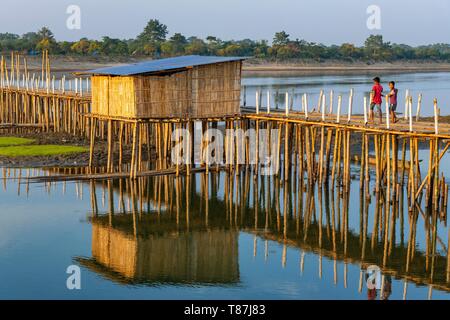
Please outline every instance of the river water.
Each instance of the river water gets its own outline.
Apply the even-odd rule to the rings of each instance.
[[[285,95],[287,91],[294,99],[293,108],[299,111],[301,107],[301,97],[305,92],[308,96],[308,104],[310,108],[317,105],[321,89],[329,97],[330,91],[334,91],[334,112],[336,112],[337,104],[337,97],[341,94],[343,103],[342,112],[346,114],[350,90],[354,89],[354,97],[353,114],[363,114],[364,96],[369,97],[373,83],[372,79],[376,76],[380,76],[384,89],[387,90],[389,81],[395,81],[399,91],[398,102],[399,100],[398,112],[403,113],[405,108],[404,104],[406,89],[413,98],[413,114],[415,114],[419,93],[423,96],[421,111],[421,115],[433,116],[433,100],[437,99],[442,115],[449,115],[450,111],[446,108],[450,101],[450,72],[418,73],[406,73],[384,72],[382,73],[351,73],[347,74],[298,76],[298,74],[274,74],[270,76],[254,75],[250,74],[242,80],[246,90],[246,105],[255,107],[256,91],[262,92],[263,95],[261,109],[266,108],[267,104],[267,91],[271,91],[271,107],[276,108],[278,99],[278,108],[285,109]],[[276,100],[277,92],[280,97]],[[244,103],[244,96],[241,101]]]
[[[425,210],[415,218],[408,213],[405,189],[400,194],[398,203],[387,216],[379,199],[370,191],[370,202],[360,192],[358,167],[352,167],[353,179],[348,197],[341,194],[339,186],[324,188],[301,186],[301,179],[292,179],[288,184],[268,177],[254,179],[250,173],[238,177],[225,174],[198,174],[189,179],[170,177],[143,178],[133,183],[127,180],[91,183],[86,182],[26,183],[25,177],[45,175],[49,171],[40,169],[2,169],[2,184],[0,194],[0,298],[49,299],[363,299],[386,297],[390,299],[450,299],[448,264],[449,229],[444,219],[426,216]],[[306,91],[314,101],[321,89],[343,95],[352,87],[355,91],[355,101],[360,101],[370,88],[372,74],[363,75],[246,77],[243,82],[247,89],[247,104],[252,106],[256,90],[294,91],[296,97]],[[441,112],[445,114],[444,102],[450,101],[450,73],[393,74],[382,77],[397,80],[400,89],[409,88],[413,94],[423,93],[425,102],[437,98],[442,101]],[[366,279],[371,265],[380,268],[378,290],[369,290]],[[67,285],[70,269],[80,268],[81,290],[70,290]],[[419,153],[425,167],[428,153],[424,150]],[[444,175],[449,178],[449,168],[443,160]],[[424,114],[431,113],[431,106],[424,104]],[[389,227],[386,231],[384,227],[387,217]]]

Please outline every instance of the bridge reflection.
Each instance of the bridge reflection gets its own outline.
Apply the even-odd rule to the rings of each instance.
[[[92,257],[75,258],[82,264],[109,279],[124,284],[187,284],[237,285],[241,282],[239,266],[239,235],[243,233],[253,235],[255,240],[255,256],[258,241],[265,243],[265,258],[270,259],[266,244],[273,240],[282,246],[282,264],[287,265],[286,253],[288,249],[299,250],[299,256],[312,252],[318,259],[318,274],[322,277],[322,261],[327,258],[334,262],[333,279],[337,282],[337,263],[344,262],[344,284],[347,285],[346,269],[349,264],[360,266],[361,272],[358,287],[361,292],[365,286],[366,267],[374,264],[380,267],[384,275],[404,280],[404,298],[409,283],[428,287],[430,297],[433,290],[450,291],[449,231],[446,212],[437,212],[417,203],[412,210],[408,210],[407,192],[401,187],[388,202],[383,189],[373,194],[365,185],[361,190],[356,180],[352,182],[350,192],[343,192],[341,184],[337,183],[335,187],[311,185],[299,178],[287,182],[274,177],[253,176],[251,172],[245,170],[239,175],[227,173],[200,174],[184,177],[161,176],[152,178],[120,179],[98,182],[75,182],[78,198],[86,197],[85,188],[89,189],[92,210],[89,221],[92,225]],[[9,169],[3,172],[3,177],[27,177],[40,172]],[[51,193],[53,182],[46,182],[46,189]],[[17,193],[24,192],[20,183]],[[25,192],[29,190],[27,181]]]
[[[252,174],[244,171],[241,175],[227,174],[204,174],[188,177],[167,177],[141,178],[134,180],[117,180],[100,183],[90,182],[92,210],[91,222],[93,226],[92,259],[78,258],[84,265],[116,281],[124,283],[144,283],[148,284],[171,283],[202,284],[210,283],[236,285],[239,281],[238,236],[240,232],[255,235],[255,241],[274,241],[283,246],[283,264],[287,263],[285,253],[288,247],[299,249],[303,252],[315,253],[319,259],[319,274],[322,275],[322,259],[327,258],[337,262],[361,265],[360,292],[365,284],[364,272],[368,265],[379,265],[384,275],[405,280],[405,298],[408,282],[429,286],[430,292],[434,289],[450,292],[450,280],[448,246],[448,229],[446,225],[446,217],[432,211],[424,211],[418,204],[413,211],[408,211],[404,193],[401,188],[397,197],[387,202],[382,191],[373,195],[364,190],[349,192],[342,192],[340,185],[335,188],[309,186],[300,180],[286,182],[268,177],[253,178]],[[99,204],[100,189],[104,210]]]

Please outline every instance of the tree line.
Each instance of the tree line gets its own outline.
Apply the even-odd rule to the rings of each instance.
[[[187,37],[178,32],[169,37],[168,27],[156,19],[151,19],[143,30],[135,39],[116,39],[105,36],[100,40],[92,40],[83,38],[76,42],[62,41],[56,41],[53,32],[45,26],[36,32],[30,32],[20,35],[9,33],[0,33],[0,52],[16,51],[32,55],[47,50],[52,54],[67,55],[98,56],[124,56],[129,55],[159,58],[186,55],[246,56],[275,61],[306,60],[324,61],[329,60],[356,61],[430,60],[450,62],[450,44],[436,44],[413,47],[408,45],[385,42],[381,35],[372,35],[367,38],[363,46],[359,46],[349,43],[328,46],[323,44],[297,39],[293,40],[286,31],[276,32],[271,44],[266,40],[255,41],[250,39],[225,41],[213,36],[208,36],[205,40],[194,36]]]

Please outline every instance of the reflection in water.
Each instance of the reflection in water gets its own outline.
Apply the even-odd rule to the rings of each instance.
[[[327,259],[334,263],[330,286],[342,280],[345,288],[349,287],[348,269],[350,265],[358,265],[361,271],[356,286],[361,294],[367,293],[367,298],[388,299],[393,292],[392,279],[404,281],[402,297],[407,299],[409,283],[428,287],[430,299],[434,290],[450,292],[450,277],[446,215],[442,216],[437,212],[424,210],[419,206],[409,212],[406,191],[402,187],[391,201],[386,201],[383,190],[374,194],[358,187],[357,181],[353,181],[349,193],[343,191],[340,182],[334,187],[318,187],[307,183],[302,179],[293,179],[289,182],[274,177],[254,176],[251,170],[244,170],[238,175],[227,173],[200,174],[187,177],[160,176],[162,177],[114,180],[95,183],[88,182],[90,190],[92,237],[92,258],[75,258],[78,262],[106,278],[122,284],[135,285],[139,284],[156,285],[171,284],[235,286],[241,283],[238,252],[239,234],[251,234],[254,238],[253,255],[271,259],[268,243],[274,241],[282,245],[281,266],[288,266],[287,250],[299,250],[301,272],[305,267],[305,254],[314,254],[318,260],[318,276],[324,277],[323,261]],[[380,280],[375,289],[369,289],[367,268],[374,265],[381,269]],[[34,174],[8,170],[3,176],[24,176]],[[343,280],[338,276],[337,263],[344,263]],[[77,183],[78,196],[83,197],[81,183]],[[52,183],[46,183],[47,191],[52,191]],[[257,251],[262,240],[264,252]]]
[[[170,225],[161,225],[152,219],[144,219],[140,224],[144,230],[139,230],[137,235],[133,237],[133,230],[129,230],[129,225],[133,225],[132,217],[123,216],[115,219],[113,228],[100,218],[93,220],[92,241],[92,259],[79,258],[78,260],[81,264],[110,279],[124,284],[157,283],[170,283],[177,284],[181,283],[208,284],[232,284],[239,281],[237,246],[237,231],[220,230],[181,232],[172,229]]]

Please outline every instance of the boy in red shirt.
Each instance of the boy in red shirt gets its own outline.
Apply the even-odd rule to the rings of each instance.
[[[373,79],[374,83],[371,94],[372,97],[370,107],[370,119],[374,124],[374,109],[377,108],[379,113],[379,116],[380,124],[382,124],[382,111],[381,107],[382,103],[382,96],[383,88],[380,83],[380,81],[381,81],[379,77],[377,77]]]

